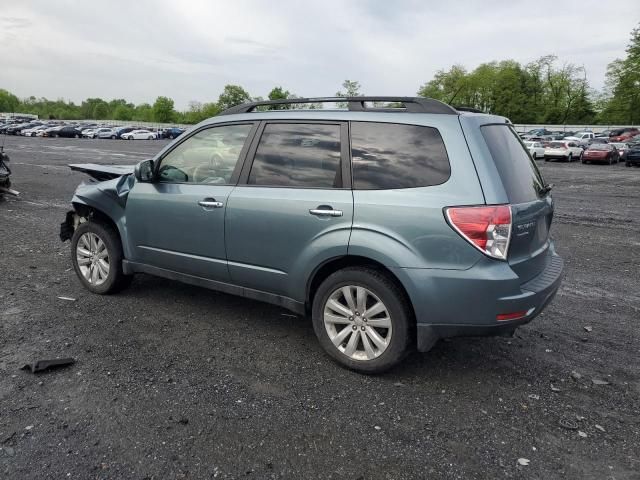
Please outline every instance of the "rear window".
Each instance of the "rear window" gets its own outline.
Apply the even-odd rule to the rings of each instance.
[[[512,127],[505,125],[489,125],[480,128],[500,176],[509,201],[514,204],[529,202],[539,198],[544,185],[544,181],[537,167]],[[552,142],[551,145],[561,142]]]
[[[561,148],[566,146],[565,142],[550,142],[548,145],[549,147],[554,148]]]
[[[438,185],[447,181],[450,176],[450,165],[444,143],[440,134],[435,128],[402,124],[363,122],[351,122],[351,145],[354,188],[362,190],[371,189],[400,189]]]

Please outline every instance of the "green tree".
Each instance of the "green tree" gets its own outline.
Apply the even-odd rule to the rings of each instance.
[[[224,88],[223,93],[219,96],[218,103],[220,110],[224,110],[233,106],[248,102],[251,100],[250,94],[240,86],[236,85],[226,85]]]
[[[285,100],[291,98],[291,95],[289,91],[285,90],[281,87],[277,86],[270,91],[268,95],[269,100],[275,101],[276,100]],[[282,104],[274,105],[270,106],[270,110],[283,110],[292,108],[292,105]]]
[[[153,114],[153,120],[160,123],[169,123],[173,121],[175,114],[174,107],[174,103],[172,99],[162,96],[158,96],[152,108]]]
[[[135,108],[133,105],[127,104],[119,104],[114,108],[113,113],[113,119],[118,120],[125,121],[129,121],[133,119]]]
[[[134,114],[132,120],[136,121],[140,121],[149,122],[153,121],[153,110],[152,106],[147,103],[143,103],[136,106],[134,110]]]
[[[0,112],[4,112],[9,113],[15,112],[18,107],[20,103],[19,99],[13,94],[4,89],[0,89]]]
[[[640,26],[632,30],[630,42],[626,50],[627,56],[623,59],[616,59],[608,65],[605,84],[606,88],[605,93],[606,99],[603,110],[599,116],[602,121],[613,123],[623,123],[636,124],[640,123]]]
[[[108,106],[106,102],[101,102],[96,104],[93,111],[93,115],[90,118],[94,119],[99,120],[105,119],[109,117],[109,110]]]

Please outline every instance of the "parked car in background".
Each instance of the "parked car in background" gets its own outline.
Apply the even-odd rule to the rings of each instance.
[[[58,131],[64,127],[64,125],[56,125],[43,130],[42,135],[44,137],[53,137]]]
[[[48,136],[53,137],[76,138],[81,138],[82,134],[81,130],[76,127],[72,126],[64,126],[60,128],[51,132]]]
[[[625,164],[627,167],[636,166],[640,166],[640,143],[636,144],[630,145],[628,150],[626,154]]]
[[[626,159],[629,148],[628,144],[620,142],[612,142],[608,144],[618,149],[617,150],[619,155],[619,161],[625,161]]]
[[[94,138],[105,139],[115,139],[117,138],[116,133],[113,128],[103,127],[102,128],[96,129],[94,133]]]
[[[349,110],[259,112],[255,107],[278,104],[269,101],[236,106],[206,121],[150,159],[116,172],[113,166],[75,165],[71,167],[110,180],[79,185],[60,230],[60,239],[71,240],[71,262],[81,285],[94,294],[109,294],[127,286],[136,272],[157,275],[276,304],[302,315],[309,314],[320,345],[341,365],[365,373],[379,373],[399,363],[413,349],[429,351],[440,338],[464,335],[509,334],[541,313],[560,287],[564,267],[549,233],[555,207],[547,184],[506,117],[466,113],[429,98],[380,99],[412,105],[390,114],[388,108],[364,107],[366,97],[322,99],[347,103]]]
[[[24,129],[21,131],[21,135],[28,137],[38,136],[38,133],[50,127],[50,125],[41,125],[27,129]]]
[[[617,149],[610,144],[594,144],[584,150],[581,162],[584,163],[589,163],[593,162],[602,163],[607,163],[610,165],[619,161],[619,155]]]
[[[588,145],[595,144],[604,144],[609,143],[609,138],[607,137],[594,137],[593,139],[589,140]]]
[[[625,128],[614,131],[610,138],[610,142],[624,142],[639,134],[640,132],[637,127],[628,127],[630,128]]]
[[[523,135],[523,138],[528,139],[532,137],[538,137],[549,136],[553,133],[545,128],[537,128],[535,129],[530,130]]]
[[[94,132],[97,130],[94,128],[86,128],[81,131],[82,138],[94,138]]]
[[[580,159],[583,153],[583,149],[575,141],[555,141],[549,142],[546,146],[544,155],[545,161],[553,160],[563,160],[569,162]]]
[[[152,140],[157,138],[157,133],[149,130],[143,129],[139,129],[137,130],[133,130],[129,132],[121,134],[121,139],[132,140]]]
[[[535,160],[544,158],[545,154],[545,149],[541,142],[533,141],[524,141],[524,143],[532,157]]]
[[[596,138],[608,138],[610,135],[612,131],[610,130],[604,130],[595,134]]]
[[[161,130],[161,138],[170,139],[174,139],[181,135],[185,132],[185,129],[176,127],[172,127],[170,128],[166,128]]]
[[[590,132],[584,131],[586,132],[577,132],[572,135],[565,136],[563,140],[573,141],[581,145],[588,145],[589,142],[595,138],[594,132]]]
[[[114,132],[117,139],[121,139],[123,134],[125,134],[130,132],[136,129],[135,127],[131,127],[128,126],[124,127],[118,127],[114,128]]]

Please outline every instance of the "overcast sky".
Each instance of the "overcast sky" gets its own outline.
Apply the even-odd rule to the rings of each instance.
[[[0,86],[22,97],[31,95],[80,101],[88,97],[124,98],[135,103],[152,102],[159,94],[174,98],[177,108],[185,109],[190,101],[215,101],[225,84],[240,84],[254,96],[264,96],[277,84],[301,96],[332,96],[346,78],[360,81],[363,93],[375,95],[412,95],[437,71],[458,63],[471,69],[486,61],[512,59],[525,63],[547,54],[555,54],[563,61],[585,66],[591,86],[602,88],[607,63],[623,54],[632,30],[640,21],[640,0],[632,0],[530,1],[496,0],[469,1],[307,0],[223,0],[91,1],[52,0],[4,1],[0,13]]]

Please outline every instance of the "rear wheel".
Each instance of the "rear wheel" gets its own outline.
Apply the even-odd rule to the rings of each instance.
[[[93,221],[89,221],[79,225],[74,232],[71,243],[71,256],[74,269],[83,286],[93,293],[102,294],[108,294],[116,292],[125,287],[130,283],[132,276],[124,275],[122,268],[123,253],[119,235],[108,225]]]
[[[113,135],[109,138],[114,139],[118,138],[114,135]]]
[[[537,158],[537,153],[535,152],[533,152],[532,157],[535,161]]]
[[[607,158],[607,161],[608,165],[612,165],[613,163],[613,159],[611,155],[610,154]]]
[[[570,164],[573,160],[573,156],[572,153],[569,153],[568,158],[567,156],[567,160]]]
[[[350,267],[333,273],[321,284],[313,300],[312,313],[313,327],[321,345],[332,358],[345,367],[364,373],[380,373],[399,363],[409,351],[412,318],[405,296],[399,287],[385,275],[377,270],[361,267]]]

